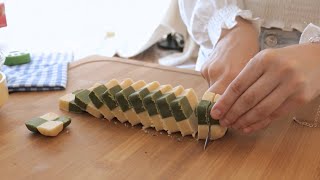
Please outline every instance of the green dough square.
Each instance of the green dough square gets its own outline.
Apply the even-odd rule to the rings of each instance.
[[[143,98],[143,104],[149,115],[149,116],[153,116],[154,115],[159,114],[158,110],[156,106],[156,100],[163,95],[161,91],[159,89],[158,91],[152,92],[150,94]]]
[[[81,91],[76,93],[75,96],[75,101],[76,105],[80,107],[81,109],[85,111],[88,104],[91,102],[89,97],[90,91],[86,89],[85,89]]]
[[[37,128],[37,127],[46,122],[47,122],[47,120],[40,118],[34,118],[30,120],[25,123],[26,126],[30,131],[35,132],[39,132]]]
[[[93,89],[93,92],[100,98],[104,92],[108,90],[106,86],[105,85],[101,85],[96,87]]]
[[[208,123],[208,110],[211,103],[212,102],[210,102],[206,100],[201,100],[197,107],[196,108],[196,115],[198,119],[198,125],[207,125]]]
[[[92,91],[91,93],[90,91],[89,97],[92,102],[97,109],[98,107],[98,109],[103,106],[103,102],[101,101],[102,95],[106,90],[107,92],[107,88],[103,85],[99,85],[101,86],[95,87]]]
[[[80,107],[75,104],[74,100],[70,102],[69,105],[69,111],[75,113],[83,113],[84,112]]]
[[[131,108],[131,106],[128,101],[128,96],[134,93],[135,91],[133,87],[129,86],[128,88],[122,90],[116,94],[116,99],[122,111],[125,112]]]
[[[175,117],[176,121],[180,121],[184,120],[188,118],[192,115],[193,111],[193,110],[189,102],[189,101],[186,96],[181,96],[183,97],[179,97],[171,102],[170,105],[170,106],[172,110],[173,116]]]
[[[142,112],[146,111],[146,110],[143,105],[143,98],[149,94],[151,92],[147,89],[149,88],[143,88],[143,89],[133,93],[134,94],[129,95],[128,99],[129,101],[129,102],[134,109],[137,114],[141,113]]]
[[[85,89],[79,89],[74,91],[73,90],[72,94],[77,94],[79,92],[83,91]]]
[[[220,125],[219,120],[213,119],[210,114],[210,112],[215,103],[211,103],[209,107],[208,108],[207,117],[209,118],[211,126],[212,125]]]
[[[116,99],[115,100],[116,93],[120,92],[122,89],[120,85],[117,85],[109,89],[103,93],[101,98],[102,98],[103,103],[107,105],[110,110],[112,110],[119,106],[118,105]]]
[[[102,103],[94,92],[90,92],[89,97],[94,106],[98,109],[103,106],[103,103]]]
[[[166,94],[162,96],[158,99],[156,101],[157,106],[160,114],[162,118],[164,118],[171,117],[172,115],[172,111],[170,107],[170,102],[174,100],[175,98],[176,100],[176,97],[174,93],[169,93],[171,94]]]
[[[63,116],[61,117],[60,117],[57,119],[53,121],[59,121],[63,122],[64,129],[65,128],[71,123],[71,119],[72,118]]]

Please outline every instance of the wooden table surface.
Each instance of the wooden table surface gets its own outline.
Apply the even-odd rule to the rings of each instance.
[[[96,119],[87,114],[79,115],[60,111],[58,107],[58,98],[63,95],[76,89],[89,87],[96,82],[106,82],[112,78],[123,79],[129,77],[135,80],[143,79],[148,82],[156,80],[163,84],[182,85],[186,88],[194,88],[200,97],[207,88],[207,84],[197,72],[167,68],[156,65],[127,60],[111,59],[96,56],[89,59],[94,61],[83,60],[75,62],[69,66],[68,87],[65,91],[14,93],[10,95],[9,102],[0,109],[0,179],[142,179],[305,179],[320,179],[320,129],[303,127],[293,122],[291,117],[284,118],[274,123],[266,130],[250,135],[243,135],[231,130],[224,138],[211,143],[207,150],[203,150],[203,141],[197,141],[190,137],[182,137],[178,134],[169,136],[164,132],[156,132],[150,128],[146,132],[141,130],[141,126],[132,127],[127,124],[122,124],[114,120],[110,122],[106,120]],[[26,120],[46,113],[53,112],[72,117],[72,124],[55,138],[44,137],[40,135],[29,132],[24,124]]]

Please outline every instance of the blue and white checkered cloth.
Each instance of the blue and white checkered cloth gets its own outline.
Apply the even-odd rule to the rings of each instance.
[[[7,81],[9,92],[34,91],[43,91],[58,90],[62,90],[66,88],[67,82],[68,63],[72,61],[74,57],[72,52],[52,52],[48,53],[42,52],[44,53],[31,53],[31,62],[26,64],[13,66],[9,66],[3,65],[2,70],[7,76]]]

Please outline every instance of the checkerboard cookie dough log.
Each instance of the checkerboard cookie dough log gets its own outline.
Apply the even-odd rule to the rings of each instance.
[[[211,140],[215,140],[221,138],[226,134],[227,130],[227,128],[225,127],[220,126],[219,120],[215,120],[211,118],[210,112],[214,104],[217,102],[221,95],[217,94],[216,93],[214,100],[213,104],[212,102],[208,109],[208,115],[211,125],[211,133],[210,138]]]
[[[131,125],[135,125],[140,123],[141,122],[139,118],[133,109],[128,100],[129,95],[134,94],[132,93],[136,92],[142,88],[146,85],[146,82],[142,80],[139,80],[127,88],[122,90],[116,94],[116,98],[118,105],[119,103],[120,108],[124,114],[126,118],[130,123]]]
[[[84,112],[79,106],[78,107],[74,101],[75,99],[75,94],[77,91],[76,92],[67,94],[59,98],[59,107],[60,109],[68,112],[78,113],[82,113]]]
[[[209,128],[208,123],[208,119],[210,115],[210,114],[207,113],[210,111],[209,107],[214,100],[215,96],[215,94],[208,91],[206,92],[205,92],[201,100],[196,108],[196,113],[198,120],[198,139],[206,139],[208,134]]]
[[[95,85],[94,86],[88,89],[85,89],[80,91],[76,93],[75,94],[75,101],[76,105],[80,107],[83,110],[87,112],[93,116],[97,118],[102,118],[103,115],[100,113],[98,109],[94,106],[89,97],[90,92],[92,91]]]
[[[41,133],[42,135],[49,136],[56,136],[65,128],[71,123],[71,119],[69,117],[61,116],[61,117],[54,113],[48,113],[44,115],[30,120],[25,123],[26,127],[31,131],[37,133]]]
[[[179,130],[175,119],[173,116],[172,111],[170,105],[171,102],[176,99],[177,96],[181,95],[184,90],[184,89],[181,85],[176,87],[175,88],[162,96],[156,100],[156,106],[161,116],[164,127],[164,128],[168,133],[169,134],[180,131]]]
[[[108,107],[103,102],[102,97],[103,93],[107,91],[107,85],[110,84],[118,84],[118,81],[114,79],[113,79],[104,85],[105,84],[96,84],[91,92],[90,91],[89,97],[91,101],[94,105],[106,119],[110,120],[114,118],[115,117],[114,115]]]
[[[149,116],[143,104],[143,101],[144,97],[151,93],[152,91],[156,90],[160,86],[159,82],[155,81],[148,84],[144,87],[138,91],[133,93],[134,94],[129,95],[128,100],[135,112],[139,118],[141,123],[143,126],[143,128],[146,128],[152,126],[152,124]],[[135,125],[134,123],[133,125]]]
[[[198,139],[206,139],[209,129],[209,128],[208,124],[210,120],[211,128],[210,140],[215,140],[220,138],[224,136],[227,130],[227,128],[219,126],[219,121],[217,120],[212,119],[210,115],[211,108],[212,108],[215,102],[217,102],[221,95],[208,92],[207,91],[204,95],[197,108],[198,126]]]
[[[146,116],[150,118],[150,122],[147,123],[147,121],[143,123],[144,127],[145,128],[153,126],[157,131],[164,130],[164,126],[162,120],[162,119],[156,106],[156,100],[163,95],[168,92],[172,90],[172,86],[170,85],[163,85],[159,87],[159,88],[152,92],[150,94],[143,98],[143,105],[146,110],[145,112],[138,114],[140,118],[140,114],[144,116]]]
[[[174,117],[177,123],[179,129],[182,135],[182,136],[191,135],[192,135],[194,138],[197,132],[197,120],[195,116],[194,110],[198,104],[198,99],[196,94],[194,90],[192,89],[186,89],[183,93],[170,103],[170,106]]]
[[[124,114],[120,108],[120,107],[116,100],[116,94],[122,90],[127,88],[133,84],[133,80],[128,78],[128,79],[123,80],[119,85],[118,81],[110,81],[110,82],[106,84],[107,90],[102,94],[102,98],[103,102],[111,111],[116,118],[122,123],[126,122],[127,120],[127,119]]]

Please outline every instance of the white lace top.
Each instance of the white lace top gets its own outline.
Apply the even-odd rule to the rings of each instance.
[[[183,20],[187,27],[189,33],[198,44],[207,49],[212,49],[217,42],[220,36],[222,28],[231,29],[236,25],[235,17],[240,16],[245,19],[252,21],[258,30],[262,27],[270,28],[273,27],[288,31],[295,29],[303,32],[301,37],[300,42],[305,42],[311,37],[320,35],[320,0],[179,0],[180,12]]]

